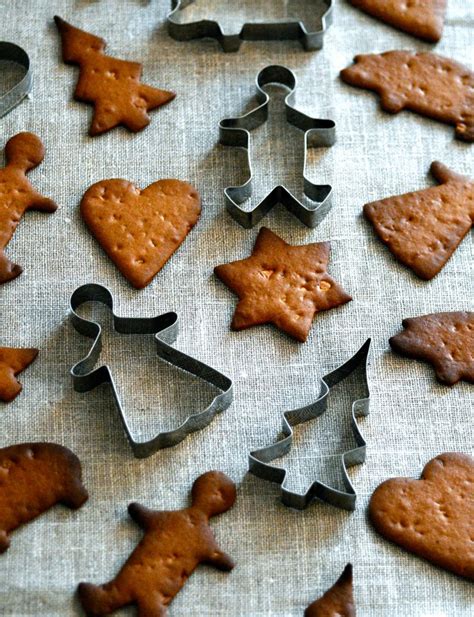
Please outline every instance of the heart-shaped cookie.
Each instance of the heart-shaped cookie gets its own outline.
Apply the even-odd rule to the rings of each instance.
[[[373,493],[369,506],[369,516],[376,530],[387,539],[443,568],[474,581],[474,459],[469,455],[458,453],[444,453],[429,461],[422,472],[421,479],[399,478],[390,479],[382,483]]]
[[[197,221],[201,212],[200,198],[196,189],[189,184],[175,179],[160,180],[141,190],[128,181],[121,179],[113,179],[99,182],[90,187],[84,195],[80,207],[82,217],[92,233],[121,272],[135,288],[140,289],[147,286],[181,244]]]

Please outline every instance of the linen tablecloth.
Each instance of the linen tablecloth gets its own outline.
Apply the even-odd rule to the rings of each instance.
[[[397,49],[431,50],[431,46],[380,23],[339,0],[322,51],[305,53],[298,42],[248,42],[235,54],[224,54],[215,41],[176,42],[167,35],[165,23],[169,0],[0,0],[0,38],[21,44],[31,56],[35,79],[31,97],[0,121],[1,147],[16,132],[28,130],[39,135],[47,148],[44,163],[29,175],[34,187],[60,205],[56,214],[27,213],[6,252],[25,268],[23,275],[0,289],[0,345],[39,347],[39,359],[19,377],[25,390],[13,403],[1,407],[0,447],[24,441],[54,441],[70,447],[80,457],[90,500],[76,513],[58,506],[13,534],[11,547],[0,559],[0,611],[2,615],[63,617],[82,614],[74,592],[80,580],[101,583],[113,578],[141,535],[126,513],[131,500],[159,510],[185,507],[193,480],[207,469],[221,469],[239,485],[236,507],[211,522],[220,545],[238,564],[230,575],[200,566],[170,606],[170,616],[297,616],[338,578],[347,562],[353,562],[357,613],[362,617],[450,617],[473,615],[473,585],[380,539],[367,521],[367,503],[379,482],[394,476],[418,476],[427,460],[444,451],[473,452],[472,387],[463,382],[451,388],[439,385],[430,366],[393,355],[387,339],[400,330],[402,318],[440,311],[473,310],[472,237],[467,237],[440,274],[430,282],[421,281],[392,258],[360,213],[365,202],[430,186],[429,163],[438,159],[460,173],[474,175],[473,146],[454,140],[452,128],[405,111],[393,117],[380,111],[376,95],[343,84],[337,74],[356,54]],[[297,104],[304,112],[337,122],[337,142],[332,148],[309,151],[308,173],[317,183],[334,185],[333,209],[318,227],[310,230],[279,206],[261,222],[293,244],[331,240],[330,274],[354,297],[351,303],[317,316],[307,343],[299,344],[269,325],[235,333],[228,328],[237,299],[213,274],[214,265],[249,256],[259,228],[244,230],[226,213],[223,189],[246,178],[244,153],[218,145],[218,122],[252,108],[257,73],[268,64],[282,64],[297,72]],[[74,392],[68,369],[86,353],[91,341],[77,334],[68,320],[68,300],[76,286],[95,281],[111,288],[120,315],[150,316],[174,309],[180,317],[178,348],[224,372],[235,381],[235,403],[201,432],[145,460],[134,459],[105,385],[85,395]],[[274,442],[280,432],[282,411],[313,402],[319,393],[319,378],[346,360],[371,336],[371,414],[359,422],[368,443],[367,462],[349,471],[359,497],[353,514],[316,502],[301,513],[284,507],[279,500],[279,487],[246,474],[248,451]],[[202,220],[148,288],[139,292],[130,287],[85,228],[77,210],[83,193],[96,181],[119,177],[143,187],[162,177],[191,181],[203,196]],[[71,99],[79,71],[61,62],[59,37],[52,20],[54,14],[106,39],[111,56],[143,62],[143,82],[177,92],[176,101],[152,113],[151,125],[138,135],[119,128],[95,139],[87,136],[92,108]],[[206,406],[215,392],[155,359],[151,338],[116,336],[108,329],[104,343],[104,358],[110,363],[136,434],[143,439],[178,424],[193,410]],[[339,454],[354,444],[349,423],[350,401],[357,397],[357,382],[334,389],[327,415],[297,428],[293,449],[284,461],[292,488],[303,491],[316,476],[340,486]],[[255,185],[254,206],[275,184],[284,183],[301,196],[303,135],[283,122],[281,90],[273,87],[270,121],[252,134]],[[449,0],[445,32],[435,51],[473,67],[474,9],[472,2]],[[284,2],[254,2],[241,3],[236,20],[285,9]],[[189,16],[217,15],[217,4],[199,2]],[[312,2],[288,2],[288,8],[312,20]],[[220,7],[228,23],[234,1]]]

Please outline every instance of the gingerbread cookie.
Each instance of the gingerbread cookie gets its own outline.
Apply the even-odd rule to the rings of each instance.
[[[59,502],[72,509],[79,509],[88,498],[88,494],[82,483],[80,460],[68,449],[55,443],[24,443],[0,449],[0,554],[9,548],[10,542],[9,534],[18,527],[32,520]]]
[[[178,248],[197,221],[201,212],[200,198],[195,188],[180,180],[160,180],[141,190],[126,180],[115,179],[98,182],[88,189],[81,202],[80,209],[83,218],[92,233],[121,272],[135,288],[140,289],[146,287]]]
[[[74,95],[76,100],[94,105],[94,115],[88,134],[92,136],[101,134],[119,125],[123,125],[134,133],[145,128],[151,121],[147,112],[163,105],[174,99],[175,93],[151,87],[140,82],[142,68],[141,64],[113,58],[104,54],[106,43],[103,39],[74,27],[55,15],[56,25],[61,35],[63,59],[64,63],[80,65],[80,74]]]
[[[259,232],[252,255],[246,259],[215,267],[214,272],[240,299],[234,314],[232,325],[233,330],[241,330],[257,325],[271,323],[300,342],[306,342],[315,314],[348,303],[352,298],[326,272],[330,249],[330,242],[317,243],[300,246],[291,246],[264,226]]]
[[[447,1],[445,0],[349,0],[352,5],[396,28],[428,42],[438,42],[442,35]]]
[[[304,616],[307,617],[355,617],[356,615],[353,594],[352,564],[347,564],[342,574],[336,582],[322,597],[311,604],[305,611]]]
[[[0,348],[0,400],[7,402],[12,401],[22,391],[22,386],[16,378],[16,376],[28,367],[36,358],[39,352],[39,349],[13,348],[5,348]]]
[[[22,273],[22,267],[9,261],[4,252],[14,233],[23,214],[28,210],[36,210],[51,213],[57,209],[57,205],[51,200],[40,195],[32,186],[26,177],[26,173],[36,167],[43,161],[45,153],[43,145],[37,136],[31,133],[25,132],[16,135],[9,140],[5,147],[6,166],[0,170],[0,284],[10,281]]]
[[[466,454],[456,453],[444,453],[431,460],[425,467],[419,480],[407,478],[396,478],[385,481],[376,489],[371,498],[369,506],[369,517],[376,530],[387,539],[407,550],[463,577],[474,580],[474,542],[472,541],[474,529],[474,459]]]
[[[87,615],[97,617],[108,615],[121,608],[132,604],[137,605],[139,615],[165,617],[168,606],[200,563],[205,563],[223,571],[231,571],[234,566],[232,559],[220,550],[209,526],[209,518],[227,511],[233,506],[236,498],[236,488],[231,479],[221,472],[211,471],[200,476],[194,483],[192,490],[192,506],[178,511],[153,511],[133,502],[129,507],[129,515],[145,532],[141,541],[113,581],[100,586],[82,582],[78,588],[79,599]]]
[[[434,366],[438,380],[446,385],[452,385],[461,380],[474,383],[474,312],[446,312],[405,319],[401,322],[405,330],[390,339],[390,344],[393,350],[407,357],[423,360],[430,363]]]
[[[430,53],[421,52],[417,53],[406,51],[390,51],[380,54],[359,55],[354,58],[355,64],[341,71],[341,78],[350,85],[375,91],[380,95],[381,107],[386,111],[394,114],[407,109],[447,124],[455,125],[456,138],[470,142],[474,141],[474,73],[464,66],[450,59]]]
[[[364,215],[372,224],[378,236],[400,262],[409,267],[422,279],[429,280],[439,273],[473,225],[474,219],[474,183],[467,178],[457,174],[438,162],[431,164],[431,173],[440,184],[439,186],[384,199],[366,204],[364,208]]]

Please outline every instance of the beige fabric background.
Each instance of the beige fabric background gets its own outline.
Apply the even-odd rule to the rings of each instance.
[[[0,39],[21,43],[32,57],[35,81],[31,98],[0,121],[1,146],[18,131],[33,130],[46,143],[47,159],[30,177],[35,186],[60,204],[56,214],[29,213],[22,221],[7,254],[25,267],[23,276],[0,289],[1,345],[40,347],[39,359],[21,378],[25,392],[0,411],[0,446],[31,440],[52,440],[71,447],[81,458],[91,500],[77,513],[58,506],[14,534],[10,550],[0,558],[0,614],[13,617],[81,615],[74,593],[79,581],[105,582],[113,577],[141,535],[126,515],[126,505],[134,500],[158,509],[184,507],[194,478],[213,467],[228,472],[240,487],[235,509],[212,522],[220,544],[239,564],[230,575],[201,566],[170,607],[170,616],[296,616],[335,581],[348,561],[354,563],[356,603],[360,617],[448,617],[473,615],[473,585],[434,567],[378,538],[366,520],[368,498],[378,483],[392,476],[417,476],[430,458],[443,451],[473,452],[472,386],[441,387],[428,366],[392,355],[387,339],[398,331],[403,317],[448,310],[473,309],[472,238],[467,237],[438,278],[424,283],[395,262],[360,215],[366,201],[428,186],[430,161],[439,159],[459,172],[474,175],[473,146],[453,140],[453,129],[405,112],[393,117],[379,111],[376,96],[342,85],[337,74],[358,53],[404,48],[423,50],[431,47],[373,20],[339,0],[323,51],[305,54],[297,42],[245,43],[238,54],[223,54],[214,41],[179,43],[168,38],[164,24],[169,0],[0,0]],[[244,158],[237,150],[217,145],[219,119],[242,113],[252,101],[256,73],[269,63],[282,63],[296,71],[299,82],[298,103],[306,112],[337,120],[338,143],[330,149],[310,152],[310,177],[334,186],[334,208],[320,226],[312,231],[278,207],[263,222],[292,244],[331,240],[330,273],[355,297],[352,303],[317,317],[307,344],[298,344],[270,326],[235,334],[228,329],[236,298],[212,275],[214,265],[249,255],[258,230],[244,230],[226,214],[222,188],[245,177]],[[215,366],[235,380],[235,403],[213,423],[178,446],[143,461],[134,460],[105,386],[85,395],[73,391],[68,369],[87,352],[89,341],[76,333],[68,321],[68,297],[78,285],[92,281],[107,285],[115,295],[118,313],[148,316],[174,309],[180,314],[179,349]],[[369,373],[372,394],[371,415],[360,422],[368,443],[367,463],[350,471],[359,496],[357,511],[351,514],[319,503],[300,513],[280,505],[278,487],[246,475],[248,450],[270,443],[279,435],[282,411],[313,401],[319,390],[319,378],[349,357],[370,336],[374,338]],[[125,177],[142,187],[164,176],[186,179],[198,186],[203,198],[203,217],[179,251],[145,291],[133,291],[84,228],[77,211],[81,196],[93,182],[113,177]],[[55,13],[107,39],[111,55],[144,63],[144,82],[177,91],[176,101],[152,114],[152,124],[138,136],[119,129],[91,140],[87,135],[91,109],[71,100],[78,71],[60,62],[59,38],[51,20]],[[153,343],[142,338],[108,335],[105,348],[136,432],[143,437],[180,422],[192,409],[206,405],[213,393],[153,358]],[[297,429],[294,448],[286,460],[294,489],[302,489],[317,476],[340,483],[337,454],[352,443],[347,421],[356,386],[339,390],[328,415]],[[257,198],[283,180],[296,191],[301,190],[302,135],[281,122],[281,97],[273,105],[275,116],[254,134]],[[474,7],[469,0],[450,0],[444,37],[435,50],[473,67]],[[285,6],[283,2],[243,2],[241,17],[257,3],[264,14]],[[288,4],[311,18],[311,1]],[[203,14],[206,3],[200,2],[193,15]],[[221,2],[225,14],[237,2]]]

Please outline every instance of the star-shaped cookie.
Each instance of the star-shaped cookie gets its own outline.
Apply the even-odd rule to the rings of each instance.
[[[315,243],[299,246],[291,246],[264,226],[259,233],[251,256],[245,259],[218,266],[214,269],[215,273],[240,299],[233,317],[232,329],[241,330],[257,325],[271,323],[299,341],[305,342],[316,313],[333,308],[348,302],[352,299],[326,272],[330,249],[330,242]]]

